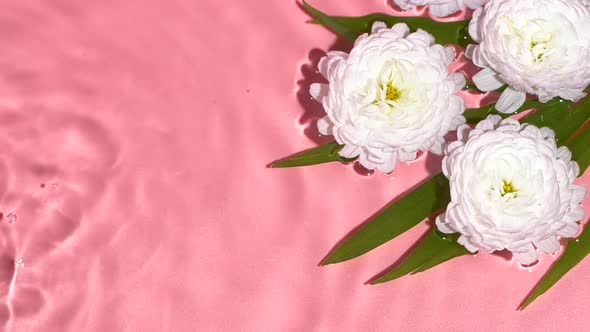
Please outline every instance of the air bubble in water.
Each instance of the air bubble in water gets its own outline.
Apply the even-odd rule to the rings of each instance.
[[[16,223],[17,219],[17,218],[16,214],[12,213],[10,213],[7,215],[7,219],[10,224],[12,224]]]

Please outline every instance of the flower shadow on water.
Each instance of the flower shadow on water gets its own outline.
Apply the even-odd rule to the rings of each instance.
[[[327,143],[334,139],[330,136],[324,136],[319,133],[317,127],[317,121],[325,115],[323,108],[321,103],[312,98],[309,92],[310,85],[313,83],[327,83],[326,79],[318,72],[318,64],[320,59],[327,53],[320,49],[312,49],[308,54],[307,63],[303,64],[300,69],[301,75],[301,79],[297,81],[298,88],[297,91],[297,98],[303,109],[303,113],[298,120],[299,125],[303,127],[303,134],[315,143],[319,145]],[[348,41],[338,38],[328,50],[350,51],[352,44]]]
[[[310,85],[314,83],[327,83],[327,80],[318,72],[318,64],[321,58],[326,55],[326,51],[319,49],[312,49],[308,54],[307,62],[300,67],[301,77],[297,82],[297,98],[303,109],[303,114],[298,118],[298,123],[303,129],[302,133],[318,146],[328,143],[335,139],[331,136],[325,136],[320,134],[317,127],[317,121],[326,115],[321,103],[313,99],[309,91]],[[349,52],[352,47],[352,43],[339,37],[327,50],[336,50]],[[353,171],[362,176],[369,177],[375,174],[375,171],[366,169],[357,162],[351,162]]]

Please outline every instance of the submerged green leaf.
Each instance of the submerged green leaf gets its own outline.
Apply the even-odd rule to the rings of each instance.
[[[314,165],[331,162],[349,162],[355,160],[341,157],[338,153],[341,149],[343,147],[335,142],[333,142],[302,152],[278,161],[271,164],[270,167],[275,168],[283,168]]]
[[[590,252],[590,227],[587,222],[584,230],[580,236],[574,241],[569,241],[562,256],[558,260],[549,270],[521,305],[518,309],[523,310],[537,298],[547,291],[565,275],[570,270],[584,259]],[[573,157],[572,159],[578,162],[582,174],[585,171],[590,163],[590,147],[588,143],[590,140],[590,127],[586,127],[576,136],[565,144],[571,150]],[[586,104],[581,102],[577,107],[589,108]],[[590,98],[586,98],[584,101],[590,100]]]
[[[590,126],[588,126],[569,142],[567,144],[571,151],[573,156],[572,160],[576,160],[580,168],[580,174],[583,174],[590,164]]]
[[[540,127],[548,127],[554,130],[557,141],[564,141],[571,136],[587,121],[590,116],[590,98],[585,98],[577,103],[556,99],[546,103],[542,110],[534,113],[526,118],[525,122]]]
[[[369,32],[372,24],[376,21],[380,21],[385,23],[389,26],[399,23],[406,23],[413,32],[419,29],[425,30],[434,36],[437,44],[456,44],[464,46],[472,42],[466,30],[468,25],[468,21],[438,22],[426,17],[397,17],[379,13],[358,17],[340,17],[327,15],[303,1],[303,8],[315,19],[311,22],[323,25],[349,41],[355,41],[359,35]]]
[[[500,113],[495,110],[495,104],[483,106],[479,108],[473,109],[469,109],[463,114],[469,124],[476,124],[480,121],[484,120],[488,115],[499,115],[503,118],[507,118],[515,114],[521,113],[528,110],[535,108],[539,109],[547,107],[551,107],[553,105],[553,101],[546,103],[542,103],[537,100],[528,100],[514,113],[510,114],[506,114]]]
[[[449,235],[445,235],[435,230],[431,230],[427,234],[403,261],[395,265],[383,275],[371,282],[371,284],[378,284],[394,280],[408,274],[413,274],[421,272],[456,257],[470,254],[467,250],[456,242],[458,234]]]
[[[404,197],[389,206],[367,223],[359,230],[349,238],[343,242],[324,260],[323,265],[341,262],[357,257],[393,239],[420,222],[433,212],[446,206],[449,202],[448,182],[444,176],[440,173],[432,179],[419,186]],[[545,117],[551,118],[559,124],[553,127],[556,137],[569,137],[580,125],[580,114],[584,114],[584,104],[580,103],[570,109],[572,103],[557,100],[542,104],[537,101],[527,101],[521,110],[539,107],[539,111],[528,116],[524,122],[540,126],[545,125]],[[421,271],[439,264],[460,255],[454,248],[454,243],[448,241],[439,243],[442,249],[430,257],[428,264],[421,264]],[[420,243],[417,248],[417,256],[422,251],[428,252],[428,247],[422,248]],[[468,254],[465,250],[462,254]]]
[[[351,236],[335,248],[322,263],[324,265],[342,262],[359,256],[391,240],[419,223],[435,211],[445,207],[450,201],[450,193],[447,179],[440,173],[419,186],[411,192],[389,206],[379,213]]]
[[[393,280],[410,273],[417,273],[428,269],[456,257],[469,254],[470,253],[448,237],[445,241],[430,234],[422,241],[418,245],[410,255],[386,274],[373,283],[378,283]],[[532,108],[540,108],[540,110],[527,117],[523,122],[539,126],[547,125],[546,117],[552,119],[553,129],[557,138],[568,138],[585,122],[590,112],[588,105],[590,97],[575,105],[570,102],[555,100],[543,104],[537,101],[528,101],[519,111]],[[571,149],[574,156],[574,160],[578,160],[582,170],[586,168],[590,162],[590,149],[586,148],[590,139],[590,129],[586,129],[566,145]],[[590,243],[587,248],[590,252]]]
[[[561,257],[550,269],[533,290],[527,297],[524,302],[520,305],[519,310],[523,310],[534,301],[534,300],[547,291],[556,283],[568,272],[585,258],[590,252],[590,227],[586,227],[576,241],[569,241],[565,250]]]
[[[420,222],[435,210],[445,207],[449,201],[448,182],[442,174],[438,174],[386,208],[341,244],[323,261],[322,265],[342,262],[361,255],[398,236]],[[577,104],[557,99],[544,103],[534,100],[527,101],[516,113],[534,108],[538,109],[522,121],[540,127],[548,127],[554,130],[557,141],[568,142],[574,158],[584,171],[590,163],[590,150],[587,146],[590,141],[590,129],[582,130],[577,137],[567,141],[590,117],[590,98],[586,98]],[[313,23],[322,24],[349,41],[353,41],[360,35],[369,31],[373,22],[382,21],[390,26],[402,22],[407,23],[411,30],[423,29],[431,32],[439,44],[457,44],[464,46],[471,41],[466,31],[467,21],[444,23],[421,17],[395,17],[382,14],[373,14],[360,17],[337,17],[328,15],[312,7],[304,1],[303,6],[314,18]],[[456,243],[457,236],[442,237],[434,231],[428,234],[409,255],[387,273],[371,283],[380,283],[396,279],[404,275],[421,272],[455,257],[469,254],[464,248]],[[539,296],[545,292],[564,275],[590,253],[590,230],[586,229],[576,242],[570,241],[563,255],[550,270],[519,308],[523,309]],[[338,150],[323,150],[321,146],[316,152],[308,151],[309,155],[301,154],[287,160],[273,164],[273,167],[292,167],[332,161],[342,161],[334,158]],[[497,114],[493,104],[465,112],[467,122],[473,124],[485,119],[489,114]],[[499,114],[504,118],[512,115]]]

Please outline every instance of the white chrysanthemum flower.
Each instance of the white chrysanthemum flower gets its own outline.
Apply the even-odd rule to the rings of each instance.
[[[408,10],[416,6],[428,6],[430,14],[437,17],[444,17],[455,13],[467,7],[471,9],[475,9],[480,7],[490,0],[393,0],[395,4],[403,10]]]
[[[463,99],[455,94],[465,85],[465,77],[461,73],[449,74],[448,69],[455,56],[453,48],[434,44],[434,38],[422,29],[410,34],[407,24],[397,24],[390,29],[381,22],[373,24],[372,34],[359,36],[349,54],[336,51],[330,52],[320,60],[319,71],[328,80],[329,84],[313,83],[310,88],[311,95],[322,103],[327,115],[317,123],[321,134],[334,136],[337,142],[345,147],[338,153],[345,158],[359,157],[359,162],[367,169],[377,169],[386,173],[393,171],[397,159],[404,161],[415,160],[418,151],[429,151],[441,154],[446,134],[465,122],[463,115],[465,108]]]
[[[482,121],[473,130],[465,124],[457,129],[458,140],[447,144],[443,161],[443,172],[450,182],[451,200],[445,213],[436,219],[437,228],[444,233],[461,233],[458,242],[471,252],[482,250],[488,252],[509,249],[523,266],[537,262],[536,248],[545,253],[554,253],[561,247],[557,237],[572,237],[579,231],[578,221],[583,218],[584,212],[580,205],[586,194],[586,187],[572,184],[579,174],[578,164],[571,160],[571,152],[565,147],[557,148],[553,131],[547,128],[539,128],[510,119],[503,120],[495,114]]]
[[[477,66],[484,68],[472,78],[481,91],[494,91],[506,84],[509,86],[502,94],[496,106],[499,112],[513,113],[524,103],[527,93],[537,95],[541,102],[546,102],[556,97],[576,101],[585,96],[584,90],[590,83],[590,8],[586,7],[587,0],[491,0],[483,7],[476,10],[469,25],[469,33],[479,45],[468,45],[467,54]]]

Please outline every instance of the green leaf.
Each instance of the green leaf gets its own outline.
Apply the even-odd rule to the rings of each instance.
[[[421,272],[456,257],[470,254],[467,250],[456,242],[458,234],[449,235],[445,235],[435,230],[431,230],[427,234],[412,251],[401,263],[397,264],[383,275],[370,283],[377,284],[394,280],[408,274],[413,274]]]
[[[575,133],[586,121],[590,116],[590,98],[585,98],[575,104],[571,102],[559,99],[555,99],[547,103],[542,110],[534,113],[526,118],[525,122],[540,127],[548,127],[554,130],[557,141],[564,141]]]
[[[321,264],[324,265],[342,262],[359,256],[389,241],[413,227],[426,218],[435,211],[445,207],[450,201],[450,193],[447,180],[444,175],[439,174],[425,182],[414,190],[380,212],[351,236],[336,247]]]
[[[565,275],[570,270],[585,258],[590,252],[590,231],[587,222],[584,230],[580,236],[574,241],[569,241],[562,256],[558,260],[543,277],[539,283],[520,306],[518,310],[523,310],[537,298],[547,291]],[[586,127],[575,137],[565,144],[572,151],[573,159],[579,163],[581,174],[585,171],[590,163],[590,148],[588,144],[590,141],[590,127]],[[581,102],[576,107],[590,108]],[[590,100],[590,98],[586,98],[584,101]]]
[[[517,112],[510,114],[501,114],[494,110],[495,105],[489,105],[476,109],[469,110],[464,113],[468,123],[476,123],[484,119],[491,114],[497,114],[504,118],[534,108],[538,110],[521,121],[540,127],[548,127],[554,130],[557,141],[563,141],[575,133],[575,131],[583,125],[590,116],[590,98],[585,98],[576,104],[572,102],[559,99],[554,99],[546,103],[542,103],[537,100],[528,100]]]
[[[389,26],[398,23],[406,23],[412,31],[419,29],[425,30],[434,36],[437,44],[457,44],[464,46],[472,42],[467,32],[468,21],[438,22],[426,17],[397,17],[379,13],[358,17],[339,17],[327,15],[303,1],[303,8],[315,19],[311,22],[320,24],[332,30],[343,38],[353,42],[361,34],[369,32],[372,24],[376,21],[380,21],[385,23]]]
[[[433,178],[388,207],[367,223],[358,231],[338,246],[322,263],[323,265],[341,262],[357,257],[391,240],[409,229],[424,219],[430,214],[438,209],[444,208],[449,203],[448,180],[440,173]],[[537,125],[545,125],[545,116],[554,120],[558,124],[553,127],[557,137],[569,137],[580,124],[579,120],[584,108],[582,102],[571,109],[572,102],[563,102],[556,100],[544,104],[537,101],[527,101],[520,111],[532,108],[542,108],[528,117],[525,122]],[[456,244],[447,241],[438,243],[442,249],[429,258],[428,264],[420,264],[420,271],[437,265],[450,259],[467,253],[467,250],[460,254],[456,251]],[[422,251],[428,251],[428,246],[422,248],[422,242],[416,249],[418,254]],[[427,195],[426,199],[422,200],[423,195]],[[441,195],[437,201],[436,195]],[[437,204],[431,204],[436,200]]]
[[[544,104],[537,101],[527,101],[518,112],[535,107],[541,109],[526,118],[525,122],[538,126],[547,125],[546,118],[550,118],[557,138],[565,139],[571,136],[586,120],[590,112],[588,105],[590,97],[573,106],[572,102],[553,100]],[[428,269],[456,257],[470,253],[459,245],[453,240],[449,241],[450,236],[444,241],[431,235],[420,242],[411,255],[375,282],[376,283],[393,280],[409,273],[417,273]],[[586,129],[567,144],[572,151],[575,160],[579,160],[581,169],[585,169],[590,162],[590,149],[586,148],[590,139],[590,129]],[[587,249],[590,250],[590,244]]]
[[[544,108],[548,106],[551,107],[553,100],[545,104],[542,103],[537,100],[528,100],[514,113],[510,114],[506,114],[500,113],[495,110],[495,104],[488,105],[475,109],[469,109],[463,114],[469,124],[476,124],[480,121],[484,120],[487,116],[492,114],[499,115],[503,118],[507,118],[513,115],[535,108],[539,109]]]
[[[590,98],[585,98],[577,104],[567,101],[557,99],[544,103],[534,100],[527,101],[516,113],[518,113],[533,108],[538,108],[539,110],[526,118],[525,122],[541,127],[548,126],[552,128],[555,132],[557,141],[564,140],[569,137],[587,120],[590,115]],[[325,145],[296,154],[271,164],[270,167],[275,168],[282,168],[314,165],[323,163],[334,162],[350,162],[354,160],[341,157],[338,153],[342,147],[335,142],[332,142]],[[494,104],[477,109],[470,110],[464,114],[469,123],[476,123],[484,119],[490,114],[497,114],[494,109]],[[515,113],[509,115],[503,114],[498,114],[505,118]]]
[[[460,234],[445,235],[436,231],[433,232],[439,237],[438,241],[441,243],[439,251],[435,255],[425,262],[411,274],[414,274],[425,271],[431,268],[454,258],[466,255],[472,254],[461,245],[457,243],[457,239],[459,238]]]
[[[290,167],[307,166],[337,161],[340,162],[349,162],[353,160],[341,157],[338,153],[341,149],[343,147],[335,142],[333,142],[302,152],[278,161],[271,164],[270,167],[275,168],[285,168]]]
[[[586,257],[590,252],[590,227],[586,227],[576,241],[569,241],[563,254],[559,260],[552,266],[548,272],[520,306],[518,310],[523,310],[537,298],[548,290],[569,271]]]
[[[571,151],[573,156],[572,159],[576,161],[580,167],[580,174],[583,174],[590,164],[590,125],[583,130],[569,142],[567,144]]]

